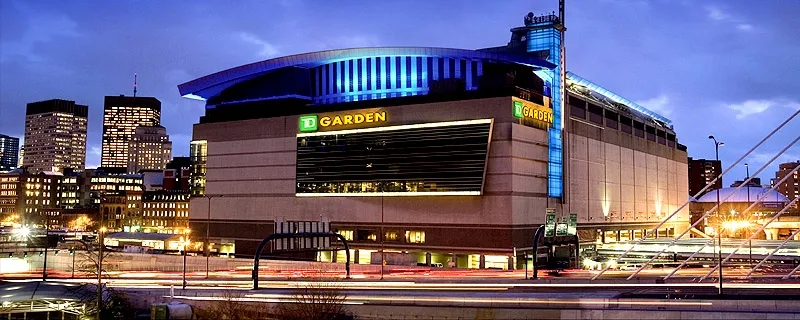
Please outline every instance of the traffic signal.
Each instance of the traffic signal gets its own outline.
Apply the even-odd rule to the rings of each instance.
[[[40,250],[39,255],[41,258],[44,254],[44,252],[42,251],[41,252]]]
[[[13,252],[9,253],[8,259],[9,258],[13,258]]]
[[[54,255],[54,256],[58,256],[59,252],[59,250],[55,250]]]
[[[24,252],[23,255],[24,258],[27,258],[28,257],[28,253],[26,252]]]
[[[69,251],[69,255],[72,256],[74,255],[74,248],[71,248]]]

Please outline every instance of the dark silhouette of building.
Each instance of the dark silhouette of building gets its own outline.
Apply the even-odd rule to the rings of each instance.
[[[689,195],[693,197],[697,195],[704,187],[722,173],[721,161],[702,159],[694,159],[689,157],[688,165],[689,175],[688,173],[689,191]],[[711,186],[705,192],[722,188],[722,180],[721,178]]]

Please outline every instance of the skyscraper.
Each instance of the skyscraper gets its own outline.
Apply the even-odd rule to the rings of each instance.
[[[129,144],[138,126],[158,126],[160,122],[161,101],[153,97],[128,97],[121,95],[119,96],[106,96],[104,104],[104,114],[102,147],[101,166],[107,168],[127,168],[129,163]]]
[[[167,164],[172,158],[172,144],[163,126],[140,126],[135,129],[134,135],[129,143],[129,155],[127,168],[129,173],[136,173],[141,170],[164,170]]]
[[[0,134],[0,171],[6,171],[16,169],[18,165],[17,163],[18,159],[19,151],[19,138],[9,136]]]
[[[688,168],[689,172],[688,176],[689,186],[689,195],[694,196],[709,183],[722,173],[721,161],[702,159],[694,159],[689,156],[688,163]],[[722,188],[722,180],[721,178],[710,187],[703,192],[706,192]]]
[[[79,171],[85,169],[86,142],[87,136],[88,106],[77,104],[73,101],[57,99],[42,101],[27,104],[24,141],[25,159],[24,165],[28,167],[31,172],[50,171],[59,171],[65,168],[71,168]]]

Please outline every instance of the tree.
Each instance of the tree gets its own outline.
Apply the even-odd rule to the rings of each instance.
[[[224,290],[222,296],[222,300],[212,302],[201,308],[195,308],[198,319],[234,319],[238,320],[255,319],[271,319],[268,310],[259,303],[242,301],[243,295],[241,292],[233,290]]]
[[[344,303],[347,297],[342,290],[342,286],[338,284],[339,278],[315,278],[300,283],[297,288],[293,290],[292,301],[280,304],[275,308],[274,313],[276,318],[284,320],[299,320],[303,319],[316,320],[329,320],[350,319],[354,318],[348,313]]]
[[[127,297],[123,292],[117,291],[106,286],[103,280],[109,278],[107,260],[113,256],[112,252],[102,250],[99,245],[91,246],[93,245],[81,241],[84,250],[79,254],[75,269],[86,277],[88,281],[95,280],[97,281],[87,282],[75,288],[75,293],[86,306],[83,317],[99,319],[126,319],[133,318],[135,314],[134,310]],[[99,237],[98,242],[103,241]]]

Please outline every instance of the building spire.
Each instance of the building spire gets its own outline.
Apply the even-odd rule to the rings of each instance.
[[[137,73],[134,73],[134,82],[133,97],[136,97],[137,91]]]

